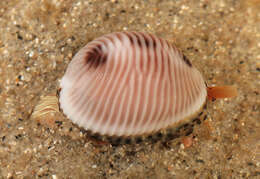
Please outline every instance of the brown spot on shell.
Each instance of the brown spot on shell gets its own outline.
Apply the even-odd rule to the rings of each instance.
[[[144,38],[144,39],[146,47],[149,48],[150,44],[149,45],[149,41],[146,37],[145,35]]]
[[[128,33],[124,33],[128,38],[132,46],[134,44],[134,40],[132,36]]]
[[[107,55],[102,49],[101,45],[97,45],[96,47],[92,47],[92,50],[88,51],[86,55],[85,56],[85,60],[86,64],[90,65],[89,66],[89,68],[93,67],[96,68],[101,65],[106,63],[107,59]]]
[[[183,59],[186,64],[190,67],[192,67],[192,65],[189,59],[184,55],[183,54]]]

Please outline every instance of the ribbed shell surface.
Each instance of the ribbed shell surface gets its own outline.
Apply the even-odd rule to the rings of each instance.
[[[131,136],[154,132],[167,127],[181,120],[190,116],[199,110],[205,101],[207,93],[204,81],[200,73],[190,63],[186,57],[167,41],[150,34],[135,32],[117,32],[100,37],[90,42],[77,53],[70,63],[64,76],[61,81],[60,106],[63,111],[73,122],[86,129],[96,133],[113,136]]]

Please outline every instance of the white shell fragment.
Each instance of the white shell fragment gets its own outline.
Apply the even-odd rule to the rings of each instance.
[[[100,37],[89,43],[78,52],[72,60],[68,67],[66,72],[61,81],[60,106],[63,111],[73,122],[86,129],[98,134],[113,136],[128,136],[139,135],[154,132],[168,127],[179,121],[192,115],[198,111],[205,102],[207,94],[206,87],[202,76],[197,69],[192,66],[187,58],[172,45],[167,41],[150,34],[135,32],[117,32]]]
[[[43,116],[47,114],[55,113],[59,113],[58,98],[57,100],[56,93],[55,95],[41,96],[39,103],[36,105],[32,114],[32,117],[35,118]]]

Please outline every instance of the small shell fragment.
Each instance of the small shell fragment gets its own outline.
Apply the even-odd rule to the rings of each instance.
[[[94,40],[81,49],[74,57],[70,63],[63,78],[61,79],[60,106],[63,111],[73,122],[86,129],[99,134],[111,136],[134,136],[152,133],[172,126],[185,119],[189,118],[200,111],[207,98],[207,88],[201,74],[178,49],[167,41],[150,34],[138,32],[118,32],[102,36]]]
[[[58,112],[59,114],[59,110],[58,99],[56,95],[50,95],[46,96],[42,96],[40,99],[40,102],[38,103],[34,109],[33,114],[32,112],[32,117],[34,118],[42,116],[50,113],[54,113]]]
[[[34,109],[31,117],[37,121],[41,124],[44,124],[48,126],[53,128],[54,125],[55,127],[55,121],[57,118],[57,116],[61,116],[61,114],[59,110],[59,104],[58,99],[56,94],[52,94],[45,96],[41,96],[41,97],[38,103],[35,107]]]

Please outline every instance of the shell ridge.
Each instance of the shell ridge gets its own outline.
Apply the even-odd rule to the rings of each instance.
[[[194,90],[192,90],[194,87],[194,83],[192,79],[191,78],[191,71],[187,71],[188,73],[187,77],[188,75],[188,85],[189,83],[191,87],[190,88],[190,103],[192,106],[193,102],[194,104],[195,98]]]
[[[99,131],[101,126],[102,121],[104,121],[106,113],[106,112],[111,101],[111,98],[114,93],[114,89],[116,84],[116,82],[114,82],[114,79],[118,80],[118,74],[117,76],[118,70],[118,66],[120,65],[120,61],[118,60],[117,60],[120,56],[121,54],[121,50],[119,50],[120,53],[114,53],[114,58],[113,62],[115,62],[113,66],[111,74],[109,74],[109,78],[106,87],[102,90],[103,92],[101,95],[100,99],[101,99],[98,104],[93,115],[96,116],[97,116],[99,111],[101,111],[101,113],[97,121],[93,124],[93,128],[95,128],[95,131]],[[113,53],[118,47],[122,47],[120,45],[120,41],[118,38],[114,38],[113,46],[110,46],[111,52],[109,53]],[[104,105],[105,106],[101,107],[101,104],[104,100]],[[106,123],[110,122],[109,120],[105,120]],[[106,131],[101,131],[103,132],[102,134]],[[110,61],[112,61],[111,59]]]
[[[96,89],[94,85],[91,85],[93,90],[93,91],[89,99],[88,100],[87,105],[93,103],[95,98],[99,95],[99,93],[103,94],[101,91],[106,88],[108,84],[104,86],[100,85],[101,84],[107,80],[108,72],[111,65],[113,69],[113,66],[114,62],[108,61],[110,62],[106,63],[104,74],[104,78],[100,82],[94,79],[91,80],[94,81],[95,84],[97,84],[97,88]],[[99,110],[98,104],[97,103],[94,105],[90,106],[83,111],[83,119],[85,119],[86,123],[86,127],[84,128],[92,129],[95,118],[93,115],[96,111],[94,110]],[[100,38],[96,40],[106,46],[113,46],[113,44],[108,38],[104,37],[105,38]],[[107,58],[109,59],[113,57],[113,54],[109,53]],[[104,102],[100,100],[99,102],[103,103],[101,102]],[[97,132],[95,131],[94,131],[92,132]]]
[[[182,65],[182,69],[183,68],[181,71],[182,73],[181,77],[182,75],[182,83],[181,83],[182,85],[181,90],[182,88],[182,93],[183,97],[181,99],[183,102],[181,110],[181,116],[185,116],[185,114],[187,109],[186,108],[188,100],[187,86],[186,83],[186,75],[185,71],[186,73],[186,69],[185,67],[187,66]]]
[[[163,104],[159,106],[162,106],[162,111],[160,115],[159,117],[158,115],[158,125],[156,125],[156,131],[160,129],[161,128],[165,128],[165,120],[163,119],[167,119],[167,115],[169,108],[169,98],[168,98],[164,95],[168,94],[168,96],[170,96],[168,92],[167,92],[169,81],[169,77],[170,73],[166,70],[168,70],[167,66],[169,65],[167,57],[165,53],[169,53],[168,49],[168,45],[165,40],[161,40],[161,52],[162,70],[162,89],[163,93],[161,93],[161,97],[163,102]]]
[[[121,102],[123,103],[119,103],[122,105],[119,105],[120,109],[119,110],[119,116],[118,114],[119,119],[123,119],[122,123],[122,127],[118,129],[118,127],[115,124],[113,127],[112,131],[115,131],[117,128],[119,136],[123,135],[124,131],[127,131],[127,119],[125,119],[124,118],[124,116],[121,117],[123,109],[121,108],[124,106],[125,106],[127,90],[126,87],[128,85],[126,85],[128,81],[127,78],[129,78],[130,68],[132,66],[131,61],[133,54],[133,50],[132,48],[128,48],[130,49],[126,51],[125,55],[127,60],[126,60],[128,64],[126,64],[127,69],[126,70],[123,81],[122,79],[121,81],[122,81],[121,87],[123,91],[123,96]],[[132,45],[130,43],[130,40],[128,39],[126,34],[123,34],[124,39],[125,37],[126,42],[128,45],[128,46]]]
[[[88,81],[84,80],[86,79],[86,77],[82,75],[83,77],[78,81],[82,81],[83,82],[79,83],[83,85],[81,89],[83,95],[82,96],[78,95],[81,100],[82,101],[78,103],[82,104],[79,106],[82,106],[80,111],[78,113],[77,111],[78,117],[79,118],[83,118],[83,120],[81,120],[85,122],[84,126],[85,125],[87,125],[87,119],[82,116],[83,113],[84,115],[84,105],[86,110],[88,105],[91,100],[91,98],[88,100],[87,101],[85,100],[89,94],[93,94],[94,91],[92,90],[98,91],[98,88],[95,88],[96,85],[98,81],[100,81],[104,80],[104,72],[99,72],[101,71],[96,68],[95,69],[94,68],[90,74],[88,72]],[[100,42],[98,41],[97,40],[93,46],[100,45],[104,45]],[[86,72],[90,71],[91,70],[86,70],[85,74],[86,76]],[[94,84],[92,83],[94,80]],[[94,94],[93,96],[95,96]]]
[[[118,65],[119,71],[117,75],[118,75],[117,81],[115,81],[114,88],[114,90],[117,90],[115,97],[113,99],[111,110],[111,112],[107,119],[107,120],[104,126],[108,127],[109,124],[111,129],[111,134],[116,134],[116,129],[119,128],[120,124],[120,115],[118,115],[116,114],[117,112],[121,113],[121,111],[117,111],[116,108],[116,103],[121,100],[118,99],[121,93],[121,96],[124,91],[124,85],[126,81],[127,83],[127,77],[128,77],[131,65],[129,61],[126,57],[127,57],[128,51],[125,51],[125,53],[122,49],[121,53],[122,57],[120,58],[125,59],[122,63],[119,63]],[[115,122],[111,124],[112,119],[115,114],[115,117]],[[125,42],[121,39],[125,37],[120,37],[120,38],[122,42],[122,46],[124,47],[124,45],[123,45]],[[124,71],[124,69],[126,66],[128,70]],[[117,83],[119,87],[117,89],[116,87]],[[118,34],[118,36],[121,36],[123,34]],[[122,79],[120,78],[122,75]],[[122,100],[120,103],[121,104]],[[122,48],[124,49],[126,48]],[[120,105],[119,106],[120,108]]]
[[[153,86],[153,93],[150,97],[152,101],[151,104],[151,110],[147,118],[147,120],[145,124],[144,123],[144,127],[147,131],[149,128],[149,131],[154,131],[155,125],[153,125],[152,121],[154,121],[156,116],[156,112],[155,110],[158,103],[158,100],[161,100],[159,99],[157,99],[158,93],[158,87],[160,80],[161,73],[160,68],[161,70],[161,65],[160,60],[157,60],[160,58],[159,53],[160,55],[160,51],[158,51],[162,48],[159,48],[160,42],[158,38],[154,39],[156,40],[157,47],[154,49],[150,51],[154,53],[153,58],[154,56],[153,61],[155,63],[152,63],[154,71],[151,71],[151,73],[153,73],[154,78],[155,82],[150,84]],[[152,125],[148,127],[148,125]]]
[[[176,85],[176,105],[177,103],[175,111],[176,119],[179,119],[180,115],[180,110],[182,103],[182,101],[180,99],[181,95],[181,91],[180,86],[181,86],[180,77],[181,79],[180,75],[179,60],[176,60],[176,55],[177,54],[173,54],[173,59],[175,59],[174,61],[175,63],[176,74],[175,79],[176,83],[175,87]]]
[[[136,50],[137,47],[134,45],[135,41],[135,37],[130,33],[128,32],[124,32],[128,40],[130,47],[128,52],[129,54],[129,58],[128,60],[131,65],[135,66],[136,62],[135,63],[137,55]],[[126,136],[131,134],[131,128],[130,128],[128,123],[129,121],[127,120],[129,116],[129,103],[126,102],[131,100],[131,99],[131,95],[128,95],[127,94],[127,98],[130,99],[130,100],[124,101],[124,103],[127,107],[126,106],[125,120],[123,122],[122,126],[125,126],[119,131],[121,135],[124,131]],[[126,82],[130,82],[131,75],[129,74],[131,71],[129,65],[128,68],[128,81],[126,78]],[[122,117],[123,119],[124,117],[124,113]],[[134,59],[132,62],[131,59]],[[131,90],[130,93],[131,94]],[[131,102],[130,103],[131,105]]]
[[[102,91],[102,86],[98,84],[100,84],[99,78],[95,77],[94,77],[89,80],[92,85],[87,85],[89,86],[88,88],[86,83],[83,93],[85,95],[81,96],[83,101],[84,103],[84,101],[89,94],[91,94],[90,98],[86,101],[84,106],[86,106],[85,109],[81,110],[81,111],[79,114],[84,122],[84,124],[81,124],[86,128],[90,128],[91,124],[91,123],[94,119],[94,117],[90,115],[92,114],[95,107],[98,105],[93,103],[94,99],[98,94],[101,89]],[[103,38],[103,40],[101,39],[93,41],[93,45],[91,44],[90,43],[90,47],[94,46],[97,44],[104,46],[107,46],[108,40],[109,39]],[[106,78],[107,68],[105,68],[105,71],[101,73],[103,73],[103,78],[101,78],[101,83],[102,85]],[[94,72],[91,74],[95,75],[97,71],[98,74],[99,69],[96,68]],[[109,53],[107,58],[111,57],[110,56]],[[108,66],[108,64],[105,65]],[[82,83],[84,83],[83,81]],[[91,104],[93,105],[90,105]]]
[[[148,122],[147,120],[149,118],[147,117],[146,116],[153,112],[151,111],[149,111],[149,107],[148,104],[150,104],[152,100],[151,96],[150,98],[152,91],[153,93],[154,89],[150,90],[152,86],[152,78],[153,74],[152,74],[154,70],[154,63],[151,63],[149,70],[152,73],[146,74],[148,75],[144,78],[147,78],[146,82],[143,83],[145,83],[144,88],[144,93],[145,95],[143,100],[144,106],[144,107],[141,113],[140,121],[139,121],[140,123],[136,125],[138,125],[143,124],[142,129],[139,130],[143,130],[140,132],[147,130],[146,125],[143,125]],[[151,58],[150,61],[154,62],[155,57],[153,48],[146,48],[147,53],[149,53]]]
[[[162,114],[164,105],[164,98],[162,98],[162,94],[161,91],[164,91],[163,80],[164,82],[164,60],[162,57],[162,47],[164,43],[164,41],[160,39],[158,39],[158,45],[156,49],[155,48],[156,54],[155,62],[156,60],[158,65],[157,71],[158,75],[158,83],[159,84],[155,85],[156,91],[157,89],[155,99],[159,99],[158,100],[155,104],[155,107],[154,112],[155,110],[154,116],[150,119],[152,119],[151,122],[150,122],[154,132],[155,131],[156,131],[160,123],[160,118],[158,117]],[[158,110],[158,111],[156,110],[157,108]]]
[[[190,107],[192,103],[191,102],[191,86],[188,84],[190,84],[189,77],[189,70],[185,70],[185,82],[186,88],[185,88],[187,95],[187,101],[185,107],[187,113],[189,110],[189,105]]]
[[[145,36],[144,38],[144,34],[142,34],[137,37],[140,39],[141,43],[140,49],[138,50],[142,50],[144,52],[140,59],[144,61],[143,69],[141,74],[139,74],[141,80],[139,80],[138,87],[138,92],[139,96],[140,96],[142,92],[140,91],[146,91],[145,94],[147,93],[144,100],[142,97],[143,102],[146,106],[146,110],[147,108],[149,92],[147,92],[148,88],[147,89],[147,85],[145,85],[144,89],[141,89],[141,85],[142,83],[144,84],[146,83],[144,80],[149,73],[151,65],[151,59],[149,59],[151,46],[149,46],[149,38],[148,40]],[[141,129],[143,129],[141,125],[142,121],[146,119],[141,117],[138,121],[137,114],[139,114],[140,113],[137,107],[139,106],[136,106],[135,110],[136,114],[134,118],[133,119],[132,125],[134,129],[139,129],[139,131],[137,130],[134,132],[139,133],[143,130]],[[140,105],[141,97],[139,97],[138,100],[138,105]],[[144,110],[143,113],[145,114]]]
[[[169,80],[170,72],[168,71],[169,69],[168,59],[166,54],[168,51],[168,47],[164,42],[162,49],[162,57],[164,60],[165,61],[164,66],[164,73],[166,73],[162,76],[164,76],[163,84],[164,88],[163,95],[163,99],[165,99],[165,103],[166,103],[164,108],[163,108],[164,110],[160,117],[158,118],[161,120],[157,128],[157,130],[161,128],[163,128],[167,127],[166,119],[167,119],[169,113],[170,103],[169,97],[171,97],[169,87],[169,85],[171,85],[171,83],[169,83]]]
[[[138,70],[134,72],[134,75],[143,79],[142,74],[142,73],[144,70],[144,64],[148,63],[147,62],[146,55],[145,58],[143,58],[144,56],[141,52],[142,49],[144,51],[146,49],[144,45],[144,42],[140,34],[134,32],[132,35],[133,35],[134,41],[135,50],[136,58],[135,57],[134,62],[135,60],[138,67]],[[129,129],[129,134],[130,132],[136,134],[138,133],[136,125],[137,118],[135,113],[138,113],[136,106],[134,104],[130,103],[131,104],[130,109],[134,108],[133,109],[134,111],[134,115],[133,115],[129,125],[130,131]],[[138,86],[137,88],[137,93],[139,97],[139,94],[140,96],[141,90]],[[138,100],[138,104],[140,104],[140,102],[141,98],[140,98],[136,100]],[[136,90],[134,90],[134,95],[136,91]],[[140,62],[143,60],[145,62]],[[134,102],[133,99],[132,100],[131,98],[132,102]],[[133,81],[133,85],[135,84]],[[133,88],[135,89],[135,87]],[[134,79],[133,80],[134,82]]]

